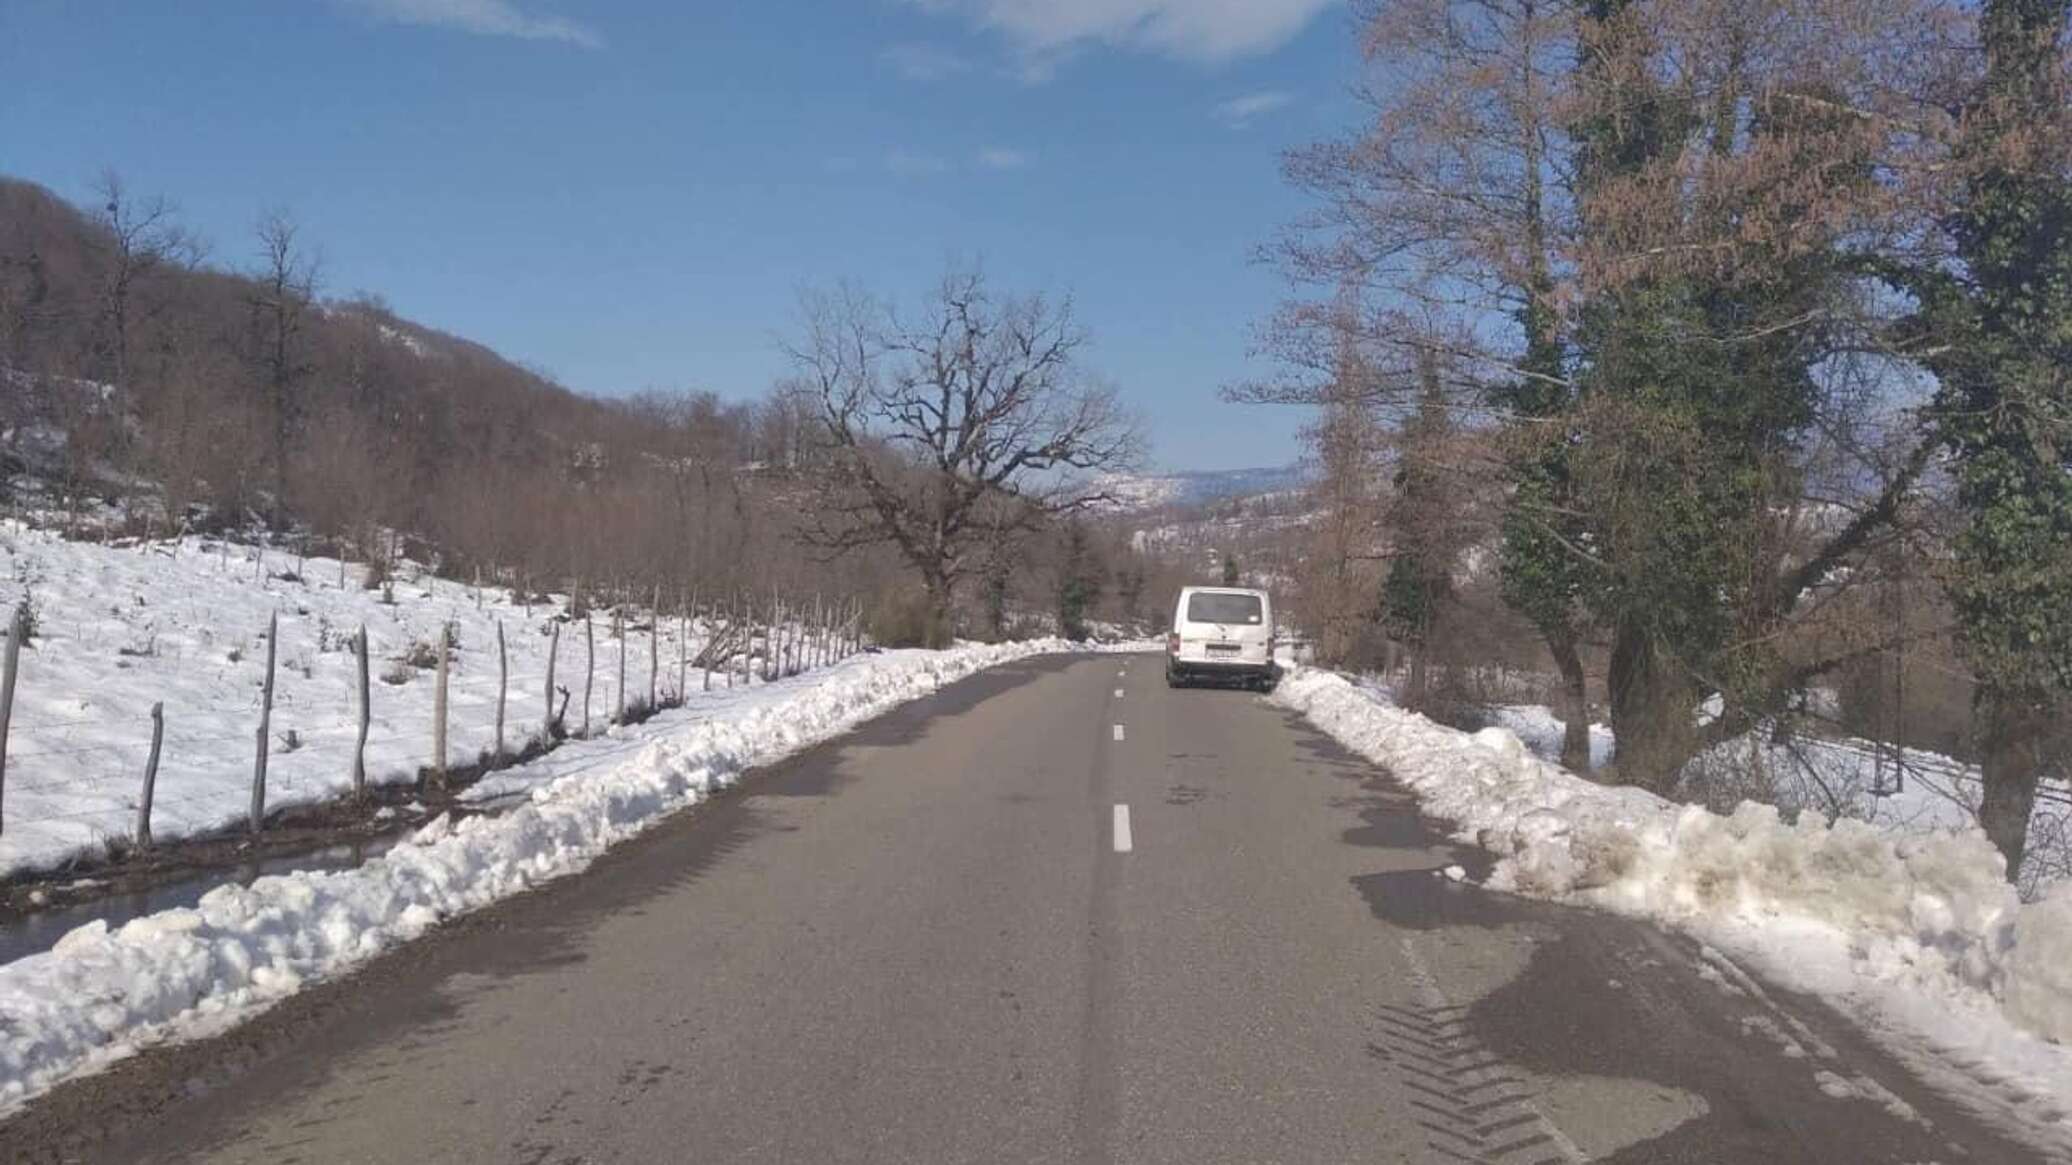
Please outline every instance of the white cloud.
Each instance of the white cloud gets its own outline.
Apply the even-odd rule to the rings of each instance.
[[[921,43],[903,43],[890,46],[881,52],[880,59],[885,66],[906,80],[921,82],[941,81],[971,72],[974,67],[970,61],[956,52],[936,45]]]
[[[1260,116],[1287,106],[1293,99],[1288,93],[1280,91],[1262,91],[1238,97],[1218,104],[1212,111],[1215,117],[1233,129],[1243,129]]]
[[[1337,6],[1342,0],[908,0],[934,13],[959,13],[972,22],[1005,35],[1024,53],[1041,59],[1091,42],[1201,61],[1220,61],[1272,51],[1290,39],[1322,11]]]
[[[948,159],[940,155],[900,147],[888,151],[885,157],[885,167],[895,175],[902,177],[922,177],[938,175],[949,171],[952,167]]]
[[[343,0],[346,4],[382,20],[403,24],[447,28],[476,34],[568,43],[588,48],[603,47],[603,36],[586,26],[557,17],[527,15],[510,0]]]
[[[1002,147],[985,147],[978,152],[977,159],[980,166],[994,170],[1012,170],[1025,168],[1033,161],[1032,157],[1027,151]]]

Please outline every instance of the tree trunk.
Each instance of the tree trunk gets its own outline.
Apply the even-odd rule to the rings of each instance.
[[[1588,773],[1590,763],[1590,732],[1586,676],[1573,633],[1563,631],[1546,634],[1546,640],[1561,678],[1560,711],[1565,727],[1560,764],[1574,773]]]
[[[924,645],[932,649],[949,647],[952,636],[950,629],[952,624],[952,587],[947,579],[932,577],[924,580],[928,603],[929,624],[924,633]]]
[[[1608,678],[1613,727],[1617,741],[1617,764],[1621,781],[1665,794],[1674,788],[1683,765],[1697,751],[1696,688],[1665,659],[1645,628],[1630,621],[1622,621],[1615,633]]]
[[[1975,701],[1975,722],[1979,725],[1982,748],[1982,798],[1979,811],[1980,826],[2006,859],[2006,875],[2010,881],[2017,879],[2025,852],[2028,828],[2044,763],[2043,748],[2053,720],[2046,702],[1981,685]]]

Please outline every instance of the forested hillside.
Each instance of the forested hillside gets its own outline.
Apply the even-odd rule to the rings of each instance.
[[[873,601],[893,638],[921,633],[905,595],[917,588],[896,547],[873,537],[835,548],[800,537],[835,456],[812,400],[792,387],[761,386],[745,401],[702,391],[653,391],[621,400],[587,396],[469,341],[402,319],[376,298],[328,298],[314,242],[283,217],[262,218],[252,236],[204,248],[183,229],[169,201],[135,196],[111,175],[99,184],[100,205],[85,211],[28,182],[0,179],[0,363],[9,389],[0,400],[0,448],[11,498],[55,512],[82,534],[247,530],[379,564],[408,546],[452,576],[543,590],[736,594],[748,589],[840,593]],[[1000,635],[1011,622],[1052,621],[1068,588],[1075,617],[1125,619],[1149,609],[1145,579],[1160,572],[1131,551],[1124,535],[1089,514],[1078,536],[1090,548],[1065,563],[1063,527],[1044,522],[1016,530],[1018,556],[985,585],[958,588],[966,631]]]

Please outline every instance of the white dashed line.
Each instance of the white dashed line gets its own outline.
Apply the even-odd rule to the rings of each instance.
[[[1113,740],[1119,742],[1125,740],[1125,730],[1124,725],[1118,723],[1113,725]]]
[[[1133,847],[1133,842],[1128,805],[1119,803],[1113,807],[1113,839],[1114,851],[1118,853],[1129,853]]]
[[[1120,688],[1116,688],[1114,694],[1115,698],[1123,698],[1124,694],[1124,689]]]

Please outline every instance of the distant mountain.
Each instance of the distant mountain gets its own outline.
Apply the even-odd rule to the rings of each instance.
[[[1310,484],[1306,473],[1299,465],[1211,471],[1182,471],[1142,474],[1115,474],[1102,482],[1119,500],[1115,512],[1134,513],[1170,506],[1200,505],[1227,499],[1304,489]]]

